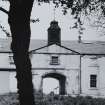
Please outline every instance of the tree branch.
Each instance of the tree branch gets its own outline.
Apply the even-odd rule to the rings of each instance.
[[[39,22],[40,21],[38,17],[37,19],[30,19],[30,22],[35,23],[35,22]]]
[[[0,27],[4,33],[5,33],[7,37],[11,37],[10,33],[8,32],[7,31],[0,23]]]
[[[1,7],[0,6],[0,11],[1,11],[7,14],[7,16],[9,12],[5,9]]]

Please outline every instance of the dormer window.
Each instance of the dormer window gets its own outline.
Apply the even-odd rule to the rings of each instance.
[[[51,56],[51,60],[50,64],[53,65],[59,65],[59,60],[58,56]]]

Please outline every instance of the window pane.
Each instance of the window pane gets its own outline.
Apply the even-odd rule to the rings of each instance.
[[[58,56],[53,56],[52,55],[50,64],[54,65],[58,65],[59,64],[58,60]]]
[[[14,64],[13,55],[11,53],[9,56],[9,60],[10,64]]]
[[[97,84],[97,75],[90,75],[90,87],[98,87],[96,86]]]

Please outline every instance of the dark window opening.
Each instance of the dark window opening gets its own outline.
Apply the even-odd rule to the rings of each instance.
[[[10,64],[14,64],[13,55],[9,55],[9,60]]]
[[[58,56],[51,56],[51,60],[50,64],[53,65],[59,65],[59,60]]]
[[[96,89],[97,85],[97,75],[90,75],[90,87],[95,87]]]

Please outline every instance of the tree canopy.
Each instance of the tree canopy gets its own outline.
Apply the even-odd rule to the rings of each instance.
[[[102,30],[104,27],[103,22],[105,21],[101,18],[105,16],[105,0],[37,0],[33,2],[37,3],[36,2],[40,5],[43,3],[49,3],[53,2],[55,6],[55,8],[62,7],[63,14],[66,15],[67,13],[71,13],[71,15],[73,15],[75,20],[77,21],[75,22],[73,27],[71,28],[77,28],[79,29],[78,33],[79,31],[79,34],[83,34],[84,26],[83,28],[82,16],[88,16],[86,17],[91,16],[89,17],[93,16],[98,18],[96,19],[98,20],[93,22],[95,23],[91,24],[92,27],[95,27],[99,29],[100,29],[100,26]],[[0,7],[0,10],[7,14],[8,16],[8,10],[7,10],[2,7]],[[39,22],[39,21],[38,17],[37,19],[32,19],[30,20],[32,23]],[[9,2],[12,0],[1,0],[1,1],[5,2]],[[7,36],[9,36],[9,33],[5,31]],[[92,14],[97,13],[97,17],[96,14],[95,16]],[[2,27],[1,27],[3,31],[3,27],[1,24]],[[23,0],[19,0],[17,1],[21,1]]]

